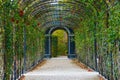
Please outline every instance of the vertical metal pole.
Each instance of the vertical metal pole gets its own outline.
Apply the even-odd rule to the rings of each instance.
[[[4,58],[3,56],[4,60],[4,66],[3,67],[4,71],[3,80],[6,80],[6,63],[5,65],[6,61],[6,9],[7,11],[6,5],[3,5],[4,10],[3,8],[4,18],[4,22],[3,20],[4,24],[3,22],[4,26],[4,40],[5,38],[4,43]]]
[[[17,76],[15,75],[17,74],[16,71],[17,73],[16,66],[16,56],[14,56],[14,80],[16,80]]]
[[[113,56],[112,51],[110,51],[110,55],[111,61],[111,80],[113,80],[113,64],[114,66],[113,61]]]
[[[3,70],[4,68],[4,73],[3,80],[5,80],[6,75],[5,71],[6,67],[5,65],[6,61],[5,49],[5,45],[6,39],[4,42],[4,65]],[[3,20],[4,24],[4,29],[5,31],[6,24],[5,25],[6,20],[5,22],[6,17],[5,13],[5,9],[3,10],[4,12],[4,22]],[[5,32],[4,30],[4,36],[6,36]],[[3,6],[3,8],[7,8],[5,7]],[[4,38],[5,40],[5,37]]]
[[[95,24],[94,27],[94,46],[95,58],[95,65],[96,71],[98,71],[97,58],[97,41],[96,32],[97,22],[96,21],[93,23]],[[96,16],[95,15],[95,19],[96,20]]]
[[[23,49],[24,61],[24,68],[23,73],[27,72],[26,71],[26,30],[24,25],[23,30],[23,42],[24,44]]]
[[[70,34],[68,34],[68,55],[70,58]]]
[[[118,79],[120,79],[120,38],[119,36],[118,43],[118,68],[119,72],[118,70],[119,76],[118,74]]]
[[[51,35],[49,34],[48,38],[49,36],[49,57],[51,57]]]

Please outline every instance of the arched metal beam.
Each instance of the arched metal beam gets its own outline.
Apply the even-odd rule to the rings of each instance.
[[[71,33],[67,27],[53,27],[49,30],[48,34],[52,34],[53,31],[58,28],[58,29],[62,29],[66,30],[69,35],[71,34]]]
[[[60,5],[61,4],[53,5],[47,4],[45,4],[49,6],[47,6],[43,5],[43,6],[39,4],[39,6],[35,8],[33,8],[35,9],[31,11],[32,13],[30,14],[35,15],[38,13],[42,13],[47,11],[49,10],[53,11],[51,10],[55,10],[55,8],[59,9]],[[77,8],[73,7],[76,5],[71,3],[70,5],[70,2],[68,7],[68,3],[62,3],[61,5],[63,8],[63,4],[65,9],[60,10],[60,11],[65,10],[70,11],[71,10],[75,10],[76,12],[80,12],[80,10],[83,10],[81,9],[85,10],[82,4],[82,6],[81,6],[77,4],[78,7]],[[72,8],[69,7],[72,6]],[[43,9],[43,7],[44,7],[44,8]]]
[[[50,21],[56,21],[57,20],[60,21],[62,19],[62,21],[66,22],[66,21],[77,25],[79,23],[77,22],[78,20],[80,20],[80,18],[76,16],[75,18],[75,17],[68,14],[68,15],[60,15],[58,14],[58,15],[52,15],[52,14],[48,16],[46,16],[38,19],[39,21],[41,21],[41,23],[43,23],[43,24],[47,22],[50,22]],[[69,15],[69,16],[68,15]],[[77,21],[76,20],[77,20]]]
[[[49,27],[54,26],[58,26],[65,27],[63,26],[73,27],[74,26],[75,28],[75,24],[74,24],[70,22],[65,22],[57,20],[58,21],[50,21],[40,26],[44,27],[48,28]]]
[[[43,1],[36,1],[38,0],[32,1],[30,0],[31,3],[32,4],[27,6],[25,12],[26,10],[26,13],[30,14],[29,11],[32,12],[30,11],[34,12],[32,11],[37,7],[41,6],[42,5],[48,4],[55,3],[55,1],[51,1],[47,0]],[[78,9],[84,8],[82,9],[85,10],[87,5],[84,3],[79,1],[79,0],[76,0],[72,1],[67,1],[63,3],[61,0],[60,4],[65,4],[67,6],[71,5],[70,6],[72,5],[74,7],[69,10],[74,9],[76,8],[74,6],[78,5],[77,6]],[[80,12],[80,10],[76,11],[75,13]],[[24,0],[23,2],[25,2]],[[29,2],[28,0],[27,2]],[[81,13],[77,13],[79,14]],[[81,8],[81,6],[82,6],[82,7]],[[37,10],[38,10],[38,9],[37,8]],[[41,13],[42,13],[42,12],[41,11]],[[44,15],[44,12],[43,13]]]
[[[41,23],[43,24],[42,27],[44,26],[48,27],[47,26],[53,25],[57,25],[53,23],[56,22],[55,20],[57,20],[57,22],[61,23],[65,25],[67,24],[68,25],[72,27],[76,25],[76,27],[78,23],[76,22],[80,22],[79,14],[80,15],[86,15],[82,13],[85,13],[86,6],[87,5],[81,2],[77,3],[76,0],[74,1],[68,1],[63,3],[63,2],[58,3],[60,4],[53,4],[57,2],[53,1],[48,1],[50,0],[44,1],[38,1],[36,0],[35,2],[31,2],[33,3],[26,8],[26,12],[28,11],[31,16],[31,13],[33,17],[35,16],[40,17],[36,19],[38,19],[43,22]],[[58,19],[55,17],[51,17],[51,20],[47,20],[43,18],[49,18],[49,16],[54,16],[53,12],[54,14],[54,12],[65,13],[65,14],[60,14],[57,15],[61,17],[65,17],[67,15],[65,15],[67,12],[69,13],[67,14],[71,14],[70,17],[67,18],[63,18],[63,21],[61,21],[60,22],[59,17],[58,18]],[[71,12],[73,10],[75,11],[73,15]],[[64,9],[59,9],[62,7]],[[48,15],[47,15],[48,13],[52,13]],[[78,17],[75,17],[76,14]],[[72,20],[73,19],[75,20]],[[44,25],[45,24],[47,25]]]
[[[61,15],[66,16],[70,15],[74,17],[78,18],[79,15],[75,13],[73,13],[70,11],[57,11],[59,12],[54,11],[53,12],[49,12],[42,15],[40,18],[43,18],[49,16],[47,17],[55,15]]]

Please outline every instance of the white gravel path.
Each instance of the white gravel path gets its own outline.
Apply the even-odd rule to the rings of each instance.
[[[24,73],[25,79],[26,80],[99,80],[99,74],[96,72],[88,72],[88,71],[81,68],[72,62],[72,60],[71,60],[66,57],[57,57],[59,58],[54,58],[47,60],[46,64],[45,64],[38,69],[31,72],[29,72],[25,74]]]

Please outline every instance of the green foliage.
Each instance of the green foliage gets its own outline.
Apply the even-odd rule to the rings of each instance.
[[[4,63],[5,69],[5,80],[9,80],[13,78],[13,72],[16,72],[16,77],[19,77],[25,66],[24,62],[28,63],[29,65],[26,64],[26,66],[25,70],[28,70],[32,64],[33,65],[36,62],[40,60],[43,56],[44,50],[44,40],[43,31],[39,31],[37,27],[38,27],[37,23],[38,22],[33,19],[29,19],[28,14],[25,14],[25,11],[21,8],[19,6],[17,1],[13,1],[13,2],[6,0],[8,1],[0,1],[0,20],[0,31],[2,26],[4,29],[4,41],[5,59]],[[25,55],[26,53],[26,58],[28,59],[25,59]],[[14,67],[16,67],[16,70],[14,70]],[[1,36],[1,32],[0,34]],[[15,78],[15,75],[14,76]]]
[[[116,61],[120,58],[118,57],[119,53],[119,47],[118,47],[120,39],[120,20],[120,14],[119,10],[120,8],[120,4],[118,3],[112,7],[111,6],[108,12],[108,8],[104,6],[104,8],[101,4],[101,6],[97,6],[95,3],[94,6],[96,9],[97,16],[95,15],[93,11],[93,16],[91,17],[89,17],[83,20],[80,24],[81,25],[79,29],[75,29],[75,34],[76,50],[78,57],[79,60],[90,66],[94,69],[95,69],[95,56],[93,55],[96,55],[95,52],[95,47],[94,43],[96,38],[97,49],[96,47],[97,55],[97,56],[96,56],[99,61],[97,64],[98,66],[98,70],[101,74],[107,76],[105,77],[111,80],[117,80],[119,77],[118,72],[118,61]],[[106,17],[106,14],[109,13],[109,16]],[[96,3],[99,4],[101,3]],[[108,26],[110,27],[105,27]],[[102,8],[99,8],[100,7]]]
[[[57,37],[58,38],[58,42],[57,40],[58,43],[57,48],[57,53],[58,57],[60,55],[66,55],[67,49],[67,33],[63,30],[56,30],[55,33],[54,31],[52,35]]]
[[[72,22],[77,25],[73,25],[78,28],[74,29],[75,35],[76,50],[78,57],[78,59],[85,63],[94,69],[97,67],[95,65],[98,58],[99,62],[97,64],[98,70],[101,74],[106,76],[109,80],[118,80],[118,74],[119,76],[118,67],[119,69],[118,64],[120,44],[120,4],[118,0],[111,0],[113,1],[105,0],[64,0],[59,3],[66,3],[66,7],[61,7],[65,9],[71,8],[69,9],[71,9],[67,14],[69,15],[63,17],[64,20]],[[13,70],[15,65],[17,68],[17,76],[19,76],[20,71],[22,71],[24,67],[24,60],[26,60],[26,71],[27,70],[31,67],[30,66],[34,64],[38,61],[43,57],[44,49],[44,38],[45,40],[44,33],[44,28],[41,28],[40,21],[41,21],[42,25],[48,19],[44,20],[41,20],[41,18],[37,19],[39,20],[35,20],[36,18],[31,16],[31,11],[35,10],[32,8],[30,8],[36,6],[31,6],[33,1],[27,1],[22,4],[21,1],[17,0],[13,0],[13,2],[9,0],[0,0],[0,30],[2,29],[2,33],[0,32],[0,36],[4,34],[4,43],[0,41],[0,43],[4,44],[5,56],[5,80],[10,80],[11,76],[12,76],[14,71]],[[58,41],[58,50],[54,48],[54,53],[58,51],[59,53],[57,54],[63,54],[67,52],[67,38],[65,43],[64,44],[60,44],[66,40],[63,41],[64,35],[61,35],[61,31],[60,33],[55,33],[58,34],[53,36],[59,36]],[[55,38],[55,44],[53,41],[53,47],[57,47],[57,38]],[[45,14],[41,12],[40,11],[40,17],[42,16],[41,14]],[[69,3],[70,2],[74,3],[74,5]],[[51,19],[53,17],[50,17],[50,21]],[[25,58],[25,53],[26,55],[26,59]],[[16,63],[16,65],[13,64]]]
[[[58,36],[52,36],[52,55],[53,57],[57,57],[58,55]]]

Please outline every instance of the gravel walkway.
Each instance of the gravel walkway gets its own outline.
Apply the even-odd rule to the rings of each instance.
[[[66,57],[57,57],[59,58],[54,58],[47,60],[47,62],[42,66],[37,69],[32,71],[25,74],[24,73],[25,79],[26,80],[99,80],[99,74],[96,72],[88,72],[88,71],[81,68],[74,63],[71,61],[73,60],[71,60]]]

